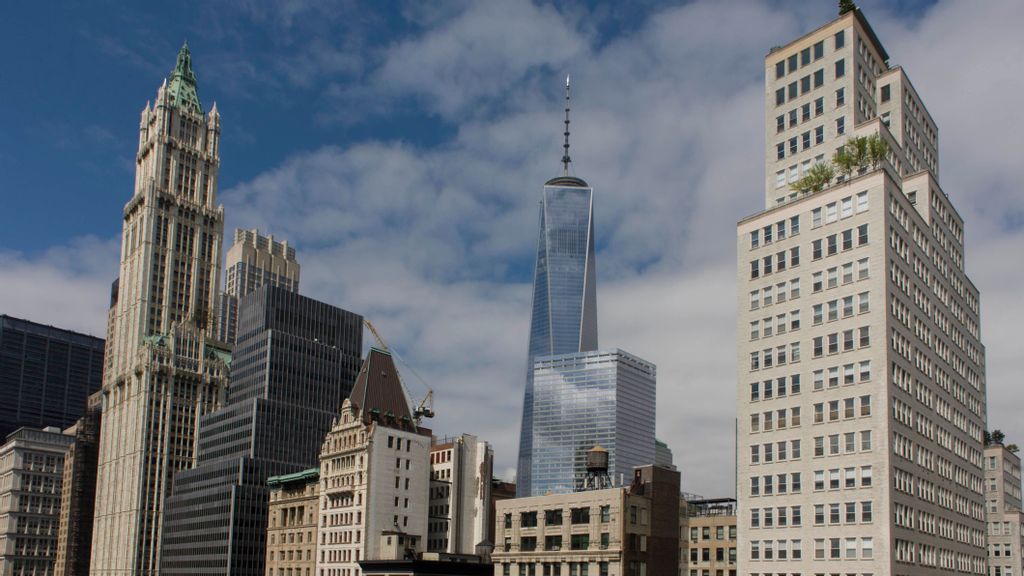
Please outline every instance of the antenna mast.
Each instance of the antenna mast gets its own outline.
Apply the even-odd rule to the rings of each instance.
[[[566,82],[566,94],[565,99],[566,103],[565,112],[565,117],[564,146],[563,144],[564,152],[562,160],[565,176],[569,176],[569,164],[571,161],[569,154],[569,137],[570,133],[569,129],[570,121],[569,115],[570,113],[570,77],[567,73]]]

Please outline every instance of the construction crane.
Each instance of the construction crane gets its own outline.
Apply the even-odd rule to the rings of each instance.
[[[421,383],[427,391],[426,395],[415,407],[413,411],[413,416],[416,422],[417,426],[419,426],[423,418],[433,418],[435,414],[433,408],[433,391],[413,368],[394,350],[390,348],[369,319],[364,318],[363,322],[381,348],[391,354],[401,362]],[[411,405],[412,396],[399,372],[398,379]]]

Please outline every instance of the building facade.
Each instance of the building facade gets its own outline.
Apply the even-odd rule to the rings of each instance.
[[[597,444],[609,452],[609,469],[613,484],[629,483],[634,467],[655,463],[655,434],[656,368],[654,364],[617,349],[537,357],[534,364],[533,388],[532,493],[538,495],[554,492],[566,493],[576,491],[578,482],[586,475],[586,452]]]
[[[68,449],[64,460],[55,571],[55,576],[71,576],[88,574],[89,570],[94,514],[99,438],[102,416],[102,392],[97,392],[90,396],[86,414],[63,433],[74,438]]]
[[[70,426],[85,413],[88,396],[101,388],[105,340],[86,335],[0,314],[0,395],[4,400],[0,405],[0,439],[5,437],[22,426],[39,428],[53,426],[64,428]]]
[[[680,521],[679,472],[647,465],[635,471],[634,481],[629,488],[620,487],[561,494],[516,498],[497,502],[495,521],[497,540],[492,556],[495,576],[629,576],[673,574],[678,570]]]
[[[595,245],[593,219],[593,190],[584,180],[570,175],[569,139],[569,82],[566,78],[565,138],[562,175],[545,182],[540,207],[538,246],[535,267],[527,366],[516,481],[518,496],[538,494],[532,487],[533,422],[533,368],[535,359],[541,356],[564,354],[595,350],[598,346]]]
[[[122,212],[123,229],[117,299],[110,313],[109,346],[103,380],[103,417],[100,440],[96,503],[90,573],[99,576],[158,574],[164,503],[175,473],[195,465],[196,425],[199,417],[221,406],[227,382],[230,353],[214,341],[215,305],[219,277],[224,214],[216,199],[219,158],[220,119],[215,104],[207,115],[200,104],[188,45],[180,50],[174,70],[160,88],[153,106],[147,105],[141,115],[134,193]]]
[[[226,276],[226,290],[220,296],[218,308],[218,339],[234,345],[236,335],[239,300],[250,292],[263,285],[275,286],[298,293],[300,269],[295,250],[287,241],[278,241],[272,236],[261,235],[258,230],[235,229],[233,245],[227,251],[225,266]]]
[[[42,429],[20,428],[8,436],[0,449],[0,576],[48,575],[55,574],[55,567],[64,459],[67,448],[73,441],[73,437],[61,433],[57,427]]]
[[[491,502],[491,483],[493,472],[493,451],[488,443],[468,434],[455,437],[435,438],[430,450],[430,492],[428,528],[426,551],[462,555],[476,555],[478,546],[490,544],[489,531],[492,521],[490,506]]]
[[[269,477],[302,471],[317,465],[323,440],[353,387],[359,367],[362,344],[362,316],[300,295],[288,289],[266,284],[242,297],[239,313],[239,332],[231,367],[231,385],[224,408],[200,417],[197,466],[175,475],[173,490],[166,504],[161,568],[164,574],[222,574],[262,576],[265,572]]]
[[[1024,520],[1021,509],[1021,469],[1019,456],[1001,443],[991,443],[985,447],[984,454],[987,539],[989,571],[989,576],[1012,576],[1022,574],[1022,539],[1024,539]]]
[[[737,570],[749,576],[785,572],[805,576],[824,573],[916,575],[985,573],[985,553],[982,439],[985,422],[985,361],[979,333],[979,296],[964,270],[963,222],[938,182],[937,129],[903,70],[888,63],[888,56],[860,10],[853,9],[817,30],[770,52],[766,58],[767,160],[765,210],[738,223],[737,381],[739,534]],[[826,161],[852,138],[863,136],[886,143],[874,160],[859,162],[813,191],[800,182],[806,168]]]
[[[316,574],[320,576],[359,576],[361,561],[383,559],[385,536],[401,536],[403,549],[401,557],[415,557],[424,551],[428,530],[431,431],[419,426],[416,415],[406,396],[391,354],[377,348],[371,348],[361,368],[353,390],[324,440],[320,456],[320,531]]]
[[[319,470],[314,468],[291,474],[272,477],[268,479],[269,495],[266,555],[266,576],[316,576],[317,540],[319,517]]]
[[[692,500],[685,503],[686,522],[681,531],[680,554],[680,576],[737,576],[737,520],[735,499],[724,499]]]

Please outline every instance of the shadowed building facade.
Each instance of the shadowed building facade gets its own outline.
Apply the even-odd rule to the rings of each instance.
[[[37,427],[56,426],[62,428],[70,426],[86,411],[87,397],[101,387],[105,340],[86,335],[0,314],[0,397],[4,400],[0,405],[0,438],[4,438],[19,427]]]
[[[158,573],[164,503],[175,473],[195,466],[196,421],[221,405],[226,390],[230,352],[213,339],[224,213],[216,198],[219,163],[220,117],[215,104],[207,114],[200,103],[188,45],[180,50],[174,70],[159,89],[154,103],[141,112],[134,192],[121,214],[123,225],[119,277],[116,286],[116,299],[109,313],[108,339],[103,380],[102,418],[90,573],[96,576],[153,575]]]
[[[295,473],[317,466],[321,444],[353,386],[359,368],[362,343],[362,316],[268,284],[242,298],[239,309],[238,334],[231,371],[231,388],[224,408],[201,418],[197,467],[176,475],[172,496],[167,500],[161,567],[162,574],[217,575],[263,575],[265,568],[269,490],[267,484],[269,477]]]
[[[569,175],[568,137],[569,133],[568,78],[566,89],[565,152],[563,158],[564,174],[548,181],[544,186],[540,209],[540,222],[532,304],[532,311],[517,471],[517,496],[536,494],[531,486],[534,423],[533,406],[533,368],[536,357],[595,350],[598,344],[596,297],[596,269],[593,218],[593,189],[582,179]]]

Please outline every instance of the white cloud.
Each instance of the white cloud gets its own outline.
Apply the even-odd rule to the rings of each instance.
[[[674,449],[686,490],[711,496],[731,494],[735,400],[735,222],[763,206],[763,57],[768,48],[813,28],[830,16],[824,8],[784,7],[768,2],[725,3],[708,0],[666,9],[602,44],[580,16],[525,2],[452,4],[441,19],[410,12],[423,32],[388,49],[361,89],[343,91],[355,111],[412,97],[458,130],[451,140],[428,150],[394,142],[367,141],[345,149],[330,147],[302,153],[223,193],[230,226],[258,226],[298,245],[304,293],[367,315],[436,391],[437,432],[472,432],[495,443],[499,470],[510,470],[515,460],[529,320],[529,271],[534,253],[540,185],[560,169],[561,72],[570,67],[574,77],[573,155],[575,170],[596,188],[600,341],[656,362],[659,367],[658,434]],[[1024,444],[1024,429],[1012,412],[1024,400],[1012,385],[1024,376],[1016,359],[1023,308],[1016,290],[1024,281],[1024,267],[1010,266],[1024,250],[1024,198],[1013,185],[1024,180],[1012,137],[1024,129],[1012,98],[1024,87],[1014,64],[1022,59],[1022,42],[1016,30],[1024,5],[1008,0],[977,3],[941,1],[914,23],[889,14],[884,3],[866,8],[895,62],[904,65],[940,125],[942,183],[966,219],[968,268],[982,293],[982,322],[989,363],[990,423]],[[81,263],[66,254],[88,253],[88,243],[38,256],[0,255],[0,304],[13,313],[101,326],[117,247],[106,245],[107,260]],[[52,312],[66,294],[80,294],[78,311]],[[57,284],[53,293],[32,291],[32,282]]]

